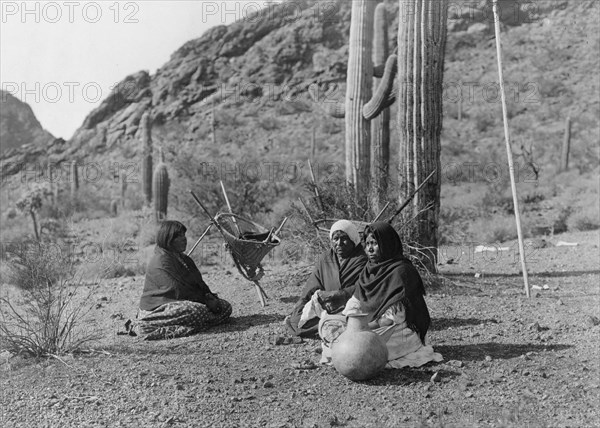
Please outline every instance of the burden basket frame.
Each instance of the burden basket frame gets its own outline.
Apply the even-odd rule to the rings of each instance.
[[[261,263],[265,256],[274,248],[280,244],[281,239],[273,233],[273,229],[270,230],[248,219],[232,213],[218,213],[214,220],[220,225],[219,230],[225,241],[228,249],[238,269],[243,276],[250,281],[254,281],[258,273],[263,271]],[[264,239],[259,240],[255,238],[263,236],[260,235],[264,235]],[[251,235],[254,239],[248,239],[247,235]]]

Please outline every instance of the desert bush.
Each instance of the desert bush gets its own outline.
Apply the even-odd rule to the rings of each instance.
[[[581,231],[594,230],[600,228],[600,212],[597,205],[590,205],[574,211],[566,220],[566,226],[569,231]]]
[[[8,266],[8,279],[13,286],[14,293],[9,293],[6,287],[5,294],[0,297],[0,346],[15,353],[24,353],[37,357],[60,354],[77,350],[83,345],[99,338],[97,331],[86,328],[85,324],[91,304],[89,295],[81,297],[82,283],[73,274],[72,258],[69,254],[35,243],[22,243],[5,249],[4,263]]]
[[[489,216],[476,219],[469,224],[468,232],[470,239],[476,242],[487,243],[492,243],[505,242],[510,240],[517,239],[517,230],[514,216],[502,214],[496,214]],[[524,237],[530,236],[530,227],[527,221],[522,218],[521,222],[521,226]]]

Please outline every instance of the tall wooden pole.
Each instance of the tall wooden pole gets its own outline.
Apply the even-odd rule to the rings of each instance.
[[[497,0],[493,0],[493,9],[495,28],[495,33],[497,56],[499,84],[501,96],[504,130],[509,170],[517,230],[519,251],[522,268],[526,297],[530,298],[530,290],[528,280],[528,276],[520,217],[519,205],[514,171],[513,156],[511,147],[510,136],[508,125],[507,107],[505,94],[502,61],[502,55],[500,35],[500,21],[499,21]]]

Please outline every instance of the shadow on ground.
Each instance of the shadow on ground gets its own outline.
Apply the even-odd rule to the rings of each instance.
[[[442,379],[454,378],[459,376],[458,372],[442,369],[436,369],[436,364],[431,365],[426,365],[425,367],[415,368],[406,367],[401,369],[386,369],[374,379],[364,382],[364,384],[371,385],[407,385],[413,383],[429,383],[433,374],[437,372]]]
[[[552,345],[532,344],[511,344],[487,342],[489,343],[452,345],[443,345],[435,346],[435,351],[441,353],[445,361],[453,360],[470,361],[483,361],[487,355],[495,359],[506,359],[518,357],[529,352],[535,352],[550,351],[554,352],[564,350],[572,347],[571,345],[557,344]]]
[[[437,318],[432,320],[430,330],[441,330],[449,328],[454,328],[464,326],[469,326],[485,324],[489,323],[493,323],[497,324],[498,320],[491,318],[482,319],[474,318]]]

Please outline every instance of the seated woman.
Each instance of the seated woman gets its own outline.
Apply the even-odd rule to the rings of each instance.
[[[154,254],[147,266],[144,287],[140,301],[136,329],[147,340],[181,337],[194,334],[211,326],[227,321],[232,311],[231,305],[210,291],[193,260],[184,253],[187,245],[186,227],[178,221],[163,221],[158,229]]]
[[[384,222],[377,222],[367,226],[364,233],[366,253],[369,261],[356,283],[354,295],[347,303],[341,315],[324,315],[319,324],[319,333],[323,340],[322,363],[329,363],[331,356],[331,345],[344,330],[346,325],[345,316],[352,313],[368,313],[369,328],[382,337],[388,347],[388,368],[399,368],[407,366],[418,367],[430,361],[442,362],[442,356],[434,352],[432,347],[426,345],[426,334],[430,325],[430,315],[424,299],[425,292],[422,280],[417,270],[408,259],[404,257],[400,238],[392,226]]]
[[[360,242],[360,237],[356,226],[348,220],[340,220],[333,224],[330,230],[331,249],[321,256],[306,283],[301,296],[292,311],[291,315],[286,318],[286,325],[289,333],[300,336],[313,336],[317,333],[320,310],[311,311],[310,305],[317,301],[329,313],[340,312],[354,292],[354,285],[367,261],[367,257]]]

